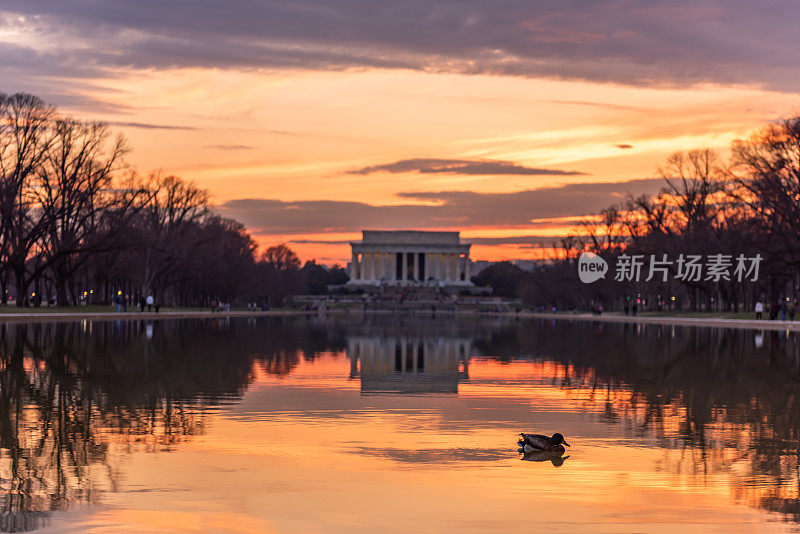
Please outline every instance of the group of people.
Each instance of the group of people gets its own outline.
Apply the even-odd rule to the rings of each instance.
[[[154,311],[158,313],[160,308],[160,304],[156,303],[152,295],[148,295],[145,299],[144,295],[134,300],[136,302],[137,312],[143,312],[145,311],[150,312]],[[117,308],[117,313],[126,313],[128,304],[128,296],[124,294],[118,294],[114,300],[114,303]]]
[[[773,302],[769,309],[769,320],[776,320],[779,316],[782,321],[790,320],[794,321],[798,304],[797,299],[790,303],[787,298],[782,300]],[[763,319],[763,314],[765,310],[765,306],[761,301],[757,301],[755,305],[755,315],[757,320]]]
[[[627,317],[630,313],[633,317],[637,316],[638,310],[638,304],[634,302],[631,307],[627,302],[624,305],[624,312]]]
[[[213,299],[210,304],[211,312],[213,313],[215,312],[230,311],[230,303],[219,302]]]

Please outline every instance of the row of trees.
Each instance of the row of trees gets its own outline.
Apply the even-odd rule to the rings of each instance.
[[[305,290],[309,279],[317,289],[320,279],[341,279],[342,270],[320,273],[316,263],[301,269],[297,257],[285,246],[275,246],[257,259],[257,244],[240,222],[218,216],[211,207],[208,192],[178,177],[155,174],[143,177],[124,163],[128,147],[123,136],[114,135],[104,123],[79,121],[59,114],[56,109],[36,96],[22,93],[8,95],[0,93],[0,289],[4,301],[16,300],[18,307],[52,300],[61,305],[96,302],[153,295],[159,303],[171,305],[199,305],[214,301],[241,301],[277,304],[293,293]]]
[[[529,276],[519,272],[510,274],[516,281],[514,293],[529,302],[543,306],[587,308],[592,305],[620,309],[627,303],[652,308],[675,308],[737,310],[744,306],[751,310],[755,301],[762,300],[766,306],[779,301],[793,306],[800,282],[800,116],[793,116],[779,123],[767,126],[748,139],[733,142],[730,160],[726,161],[715,151],[705,149],[673,154],[659,171],[665,187],[655,196],[630,197],[622,203],[603,208],[597,217],[554,245],[554,257]],[[605,278],[590,284],[582,284],[578,279],[578,258],[585,251],[596,253],[613,267],[625,256],[642,255],[647,263],[651,255],[660,260],[666,255],[672,261],[666,283],[660,275],[645,283],[647,273],[644,269],[640,280],[616,280],[613,269]],[[757,281],[710,277],[681,277],[681,266],[676,260],[694,255],[704,258],[720,254],[736,263],[738,256],[761,257]]]

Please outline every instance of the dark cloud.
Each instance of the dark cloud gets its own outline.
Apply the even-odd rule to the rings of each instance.
[[[595,213],[601,208],[624,199],[627,194],[639,195],[656,193],[664,183],[661,179],[640,179],[626,182],[581,183],[506,193],[482,193],[467,191],[414,192],[401,193],[399,197],[428,203],[421,204],[376,205],[355,201],[308,200],[291,202],[272,199],[239,199],[226,202],[218,208],[221,213],[241,221],[256,233],[293,234],[335,232],[354,232],[364,228],[387,229],[416,229],[525,226],[536,224],[536,219],[572,217]]]
[[[507,161],[495,160],[469,160],[426,158],[400,160],[393,163],[368,166],[360,169],[349,171],[350,174],[357,174],[364,175],[378,172],[401,173],[411,172],[424,173],[438,173],[468,175],[552,175],[569,176],[586,174],[576,171],[568,171],[556,169],[532,168]]]
[[[108,123],[109,125],[114,126],[131,128],[146,129],[171,130],[197,130],[198,128],[189,126],[173,125],[169,125],[148,123],[134,122],[113,121]]]
[[[112,76],[120,68],[216,67],[341,69],[355,67],[404,68],[426,71],[554,77],[631,84],[687,85],[696,83],[757,84],[776,89],[796,91],[800,78],[795,37],[800,4],[786,0],[655,0],[648,2],[596,1],[504,0],[489,2],[482,0],[409,0],[402,2],[373,2],[366,0],[301,0],[293,2],[257,2],[250,0],[197,0],[190,2],[92,0],[56,1],[5,0],[0,8],[0,27],[23,28],[27,34],[39,37],[50,45],[33,49],[21,44],[0,43],[0,68],[5,76],[8,72],[91,77],[101,72]]]
[[[632,149],[633,147],[633,145],[624,143],[622,144],[617,144],[616,147],[622,149]]]

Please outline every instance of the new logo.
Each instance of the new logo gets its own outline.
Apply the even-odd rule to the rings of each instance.
[[[607,262],[602,258],[591,252],[585,252],[580,255],[578,262],[578,272],[580,280],[584,283],[588,284],[605,277],[609,270]]]

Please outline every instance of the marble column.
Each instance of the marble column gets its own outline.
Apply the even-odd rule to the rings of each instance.
[[[389,280],[390,279],[389,272],[389,256],[391,256],[387,253],[383,253],[383,274],[382,278],[385,280]]]
[[[415,252],[413,254],[412,252],[413,264],[413,276],[415,281],[418,281],[420,276],[419,269],[419,253]]]
[[[464,263],[465,261],[465,282],[469,282],[471,278],[471,262],[470,262],[468,254],[465,254]]]
[[[407,281],[407,254],[406,252],[402,252],[400,253],[401,257],[401,280],[405,281],[406,279]]]

